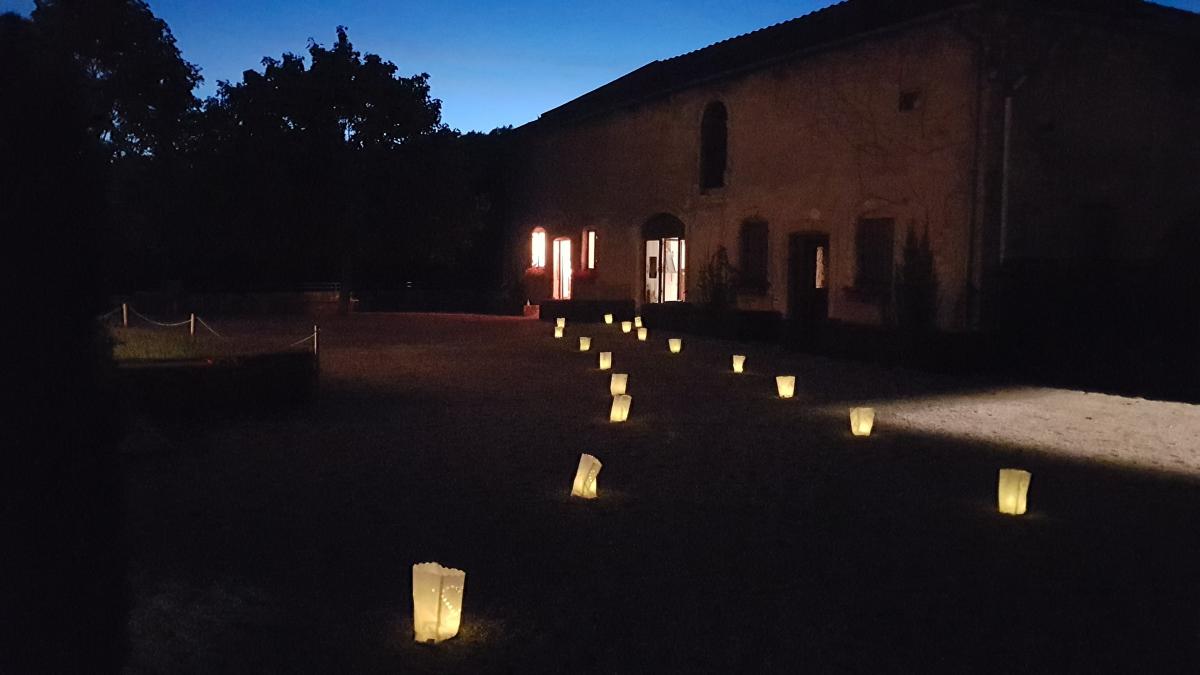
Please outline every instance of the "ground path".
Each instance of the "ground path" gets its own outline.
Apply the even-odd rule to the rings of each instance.
[[[905,671],[1003,672],[1163,670],[1200,665],[1200,446],[1200,407],[952,379],[684,336],[684,353],[670,356],[659,330],[644,344],[603,325],[571,325],[557,342],[548,323],[511,318],[419,315],[359,315],[323,323],[320,399],[301,411],[231,418],[198,414],[186,424],[136,417],[124,445],[134,600],[132,672],[686,672]],[[411,642],[410,566],[434,559],[468,571],[463,632],[433,649]],[[1018,520],[994,513],[996,469],[1018,465],[1034,471],[1029,515]],[[613,350],[615,371],[629,373],[634,412],[626,425],[608,424],[608,375],[594,369],[597,351]],[[600,500],[570,500],[570,479],[582,451],[601,458]],[[214,322],[223,334],[303,335],[305,321]],[[866,440],[850,436],[845,410],[862,402],[879,408],[878,432]],[[772,377],[783,371],[798,375],[797,399],[780,401]],[[747,374],[728,372],[734,349],[749,355]],[[579,354],[575,339],[593,336],[593,353]]]

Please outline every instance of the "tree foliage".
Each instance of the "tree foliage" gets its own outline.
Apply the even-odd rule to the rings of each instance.
[[[143,0],[37,0],[32,16],[35,24],[57,52],[69,55],[87,76],[82,93],[91,115],[90,127],[95,134],[107,142],[115,155],[162,153],[174,149],[180,140],[185,119],[196,103],[191,91],[202,81],[198,68],[183,59],[167,24],[155,16]]]

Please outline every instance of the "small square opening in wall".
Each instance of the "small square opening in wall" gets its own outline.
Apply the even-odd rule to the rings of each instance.
[[[900,112],[909,112],[914,111],[920,108],[922,103],[922,95],[920,90],[909,90],[900,92],[899,99],[898,108]]]

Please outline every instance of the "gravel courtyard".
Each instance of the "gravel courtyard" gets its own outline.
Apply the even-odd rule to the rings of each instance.
[[[774,347],[684,337],[684,352],[672,356],[654,326],[645,344],[604,325],[569,325],[564,340],[553,340],[551,323],[501,317],[371,314],[324,320],[319,398],[302,410],[232,417],[198,413],[185,422],[134,416],[123,449],[131,578],[131,673],[244,672],[1200,672],[1200,406],[964,380],[794,354]],[[461,635],[437,646],[415,644],[411,632],[410,565],[435,560],[468,572]],[[1004,466],[1032,470],[1028,515],[1016,519],[995,513],[996,472]],[[628,372],[633,403],[629,423],[609,424],[608,374],[595,368],[598,351],[613,351],[614,372]],[[269,341],[306,333],[308,323],[282,320],[220,323],[219,331]],[[570,481],[583,451],[602,460],[598,501],[570,499]],[[850,435],[846,410],[862,403],[877,408],[876,431],[869,439]],[[797,398],[780,401],[773,385],[775,374],[797,375]],[[731,353],[748,355],[746,374],[730,373]],[[592,352],[577,351],[579,335],[593,336]]]

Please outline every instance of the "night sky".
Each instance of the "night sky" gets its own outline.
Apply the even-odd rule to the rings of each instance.
[[[304,51],[309,37],[326,44],[333,43],[335,25],[347,25],[352,42],[360,51],[377,53],[398,65],[402,74],[429,72],[433,95],[443,101],[443,119],[448,125],[465,131],[523,124],[554,107],[653,60],[675,56],[730,37],[793,18],[830,4],[827,0],[762,0],[751,3],[713,0],[644,0],[614,3],[609,0],[475,0],[442,2],[393,0],[149,0],[153,11],[168,22],[186,59],[199,66],[205,79],[197,94],[202,97],[214,94],[217,80],[239,80],[244,69],[259,68],[262,57]],[[30,12],[34,0],[0,0],[0,11]],[[1170,0],[1160,3],[1200,12],[1200,0]]]

